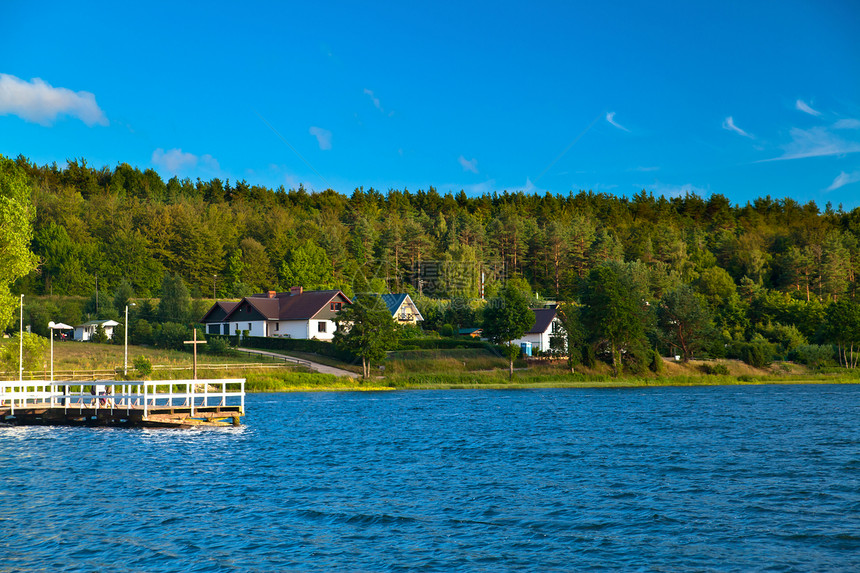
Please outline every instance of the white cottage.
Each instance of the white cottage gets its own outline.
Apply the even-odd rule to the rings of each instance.
[[[544,308],[540,309],[533,309],[535,316],[535,323],[530,330],[525,333],[521,338],[511,341],[520,346],[524,355],[530,355],[534,352],[538,351],[543,352],[550,350],[550,339],[553,333],[557,332],[561,327],[560,319],[556,316],[557,312],[555,308]]]
[[[92,320],[74,327],[73,339],[77,341],[90,341],[93,337],[99,325],[102,326],[108,339],[112,339],[115,327],[119,325],[118,322],[111,320]]]
[[[297,339],[308,339],[331,340],[336,329],[335,319],[344,306],[352,303],[340,290],[312,291],[304,292],[302,287],[292,287],[289,292],[280,292],[270,291],[244,298],[238,303],[216,302],[201,321],[206,327],[208,333],[235,335],[247,330],[249,336],[266,337],[285,337]]]

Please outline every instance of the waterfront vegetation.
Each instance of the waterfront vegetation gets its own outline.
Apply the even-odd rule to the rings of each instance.
[[[324,374],[284,363],[280,360],[229,350],[220,355],[202,354],[198,356],[198,376],[202,378],[247,378],[246,391],[254,392],[345,390],[372,391],[403,389],[598,387],[682,386],[697,385],[832,383],[860,383],[860,371],[834,367],[817,369],[789,362],[775,362],[765,367],[757,368],[738,360],[692,360],[687,363],[664,359],[661,374],[627,375],[613,376],[611,365],[599,361],[591,367],[579,366],[575,374],[570,373],[566,360],[515,360],[514,378],[509,378],[508,358],[487,348],[413,349],[390,352],[382,365],[366,380]],[[54,368],[58,376],[74,374],[77,378],[118,378],[122,371],[124,349],[121,345],[71,342],[54,342]],[[153,365],[152,379],[186,379],[191,377],[192,357],[190,352],[166,350],[142,346],[129,346],[129,379],[141,379],[134,366],[135,358],[144,357]],[[346,362],[311,352],[280,351],[286,355],[360,373],[361,363]],[[25,372],[45,379],[50,373],[49,357],[45,353],[40,368]],[[7,370],[5,377],[14,378],[18,373]]]
[[[161,179],[157,173],[123,164],[96,169],[81,159],[41,167],[22,156],[14,160],[0,157],[0,196],[10,199],[2,215],[19,223],[3,228],[4,266],[14,270],[0,282],[0,327],[13,332],[19,294],[24,295],[23,322],[44,338],[49,320],[75,324],[94,318],[128,319],[128,342],[146,350],[130,352],[129,361],[141,355],[153,365],[152,375],[172,376],[175,355],[146,355],[156,349],[180,351],[214,298],[227,298],[301,285],[308,289],[339,288],[349,295],[367,292],[408,292],[425,318],[420,327],[388,334],[371,327],[365,340],[343,335],[323,349],[314,341],[274,341],[278,351],[318,354],[320,362],[361,370],[369,383],[395,387],[500,383],[502,361],[507,361],[509,384],[602,383],[610,374],[621,383],[661,383],[674,380],[739,382],[804,378],[852,379],[860,354],[860,208],[851,212],[765,196],[743,205],[732,205],[724,195],[656,197],[643,191],[629,198],[583,191],[541,196],[509,191],[473,197],[427,191],[357,189],[349,197],[331,190],[269,189],[238,181]],[[552,339],[553,355],[570,357],[566,364],[527,363],[515,359],[519,348],[509,344],[532,321],[525,306],[538,307],[558,301],[564,329]],[[125,331],[115,330],[112,350],[80,349],[84,356],[67,359],[71,368],[95,368],[101,359],[115,372]],[[242,361],[224,338],[210,337],[200,359],[232,373]],[[25,342],[25,369],[48,371],[38,356],[39,341]],[[481,328],[494,345],[456,337],[460,328]],[[703,357],[710,360],[684,372],[660,358],[677,355],[689,366]],[[16,354],[5,350],[3,368],[17,372]],[[273,386],[278,376],[260,367],[261,385]],[[300,386],[304,383],[284,377],[283,386]],[[754,372],[738,371],[741,361]]]

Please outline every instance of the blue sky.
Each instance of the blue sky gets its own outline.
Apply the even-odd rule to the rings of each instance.
[[[97,166],[126,162],[170,176],[241,179],[257,184],[350,192],[357,187],[463,190],[470,194],[507,190],[562,193],[584,189],[629,196],[643,189],[662,195],[722,193],[739,204],[763,195],[860,207],[860,4],[853,2],[650,2],[428,3],[254,2],[177,6],[172,3],[18,2],[4,2],[0,55],[0,154],[25,155],[40,164],[81,156]]]

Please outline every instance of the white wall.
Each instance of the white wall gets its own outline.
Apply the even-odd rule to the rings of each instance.
[[[540,334],[527,334],[522,337],[514,340],[511,342],[518,346],[523,342],[530,342],[532,345],[532,351],[545,350],[540,346],[541,342],[541,338],[542,338]],[[548,343],[547,346],[548,349]]]
[[[308,320],[297,320],[295,321],[279,321],[279,329],[275,332],[273,325],[270,329],[269,336],[288,336],[294,339],[308,339]]]
[[[514,343],[518,345],[522,342],[531,342],[532,344],[533,352],[538,350],[544,352],[550,350],[550,342],[552,335],[553,324],[559,322],[556,317],[546,331],[542,333],[531,334],[527,334],[520,338],[513,341]]]
[[[88,341],[92,339],[97,328],[98,327],[92,326],[74,329],[73,340],[80,341]],[[114,328],[113,326],[108,326],[104,328],[108,341],[113,338]]]
[[[260,321],[252,321],[249,336],[288,337],[294,339],[307,339],[332,340],[336,327],[335,321],[323,319],[313,319],[311,320],[277,321],[266,322]],[[230,327],[230,334],[235,336],[237,327],[240,331],[248,329],[248,322],[231,322]],[[318,327],[320,322],[326,323],[325,332],[319,332]]]
[[[322,319],[318,320],[313,318],[310,322],[310,338],[315,338],[321,340],[332,340],[336,329],[336,324],[334,321]],[[325,323],[325,332],[319,332],[319,323]]]
[[[245,330],[249,330],[249,336],[257,336],[261,337],[265,336],[265,321],[246,321],[242,322],[230,322],[230,334],[235,335]]]

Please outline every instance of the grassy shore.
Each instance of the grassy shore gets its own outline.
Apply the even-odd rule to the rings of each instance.
[[[612,377],[608,366],[601,363],[590,369],[578,367],[575,374],[570,373],[563,362],[517,362],[513,380],[508,380],[507,361],[482,349],[455,349],[451,350],[411,350],[391,353],[380,375],[367,381],[318,373],[296,368],[270,368],[281,361],[243,354],[218,356],[203,353],[198,356],[199,376],[210,378],[245,378],[247,392],[312,391],[376,391],[398,389],[494,389],[557,388],[626,388],[641,387],[739,385],[749,384],[860,383],[860,373],[838,369],[828,373],[816,372],[792,363],[776,363],[766,368],[753,368],[739,361],[727,360],[681,363],[665,361],[662,375],[650,373],[640,376],[625,375]],[[123,365],[123,347],[119,345],[67,342],[54,343],[54,372],[114,372]],[[190,377],[192,353],[129,346],[130,377],[134,375],[131,363],[136,356],[144,355],[153,363],[154,370],[150,378],[167,380]],[[311,354],[291,352],[288,354],[354,371],[357,366]],[[725,368],[725,374],[714,375],[704,373],[717,364]],[[239,367],[251,362],[258,363],[258,367]],[[46,362],[45,373],[50,370]]]
[[[854,373],[844,372],[825,374],[806,373],[787,374],[770,373],[757,376],[709,375],[686,375],[682,374],[649,377],[621,376],[613,377],[608,374],[551,372],[546,368],[515,371],[513,379],[509,381],[506,369],[478,372],[418,372],[391,374],[364,381],[315,373],[300,373],[278,372],[259,375],[249,373],[247,387],[250,392],[307,391],[368,391],[418,389],[530,389],[553,388],[630,388],[684,386],[750,385],[773,384],[813,384],[860,383],[860,376]]]

